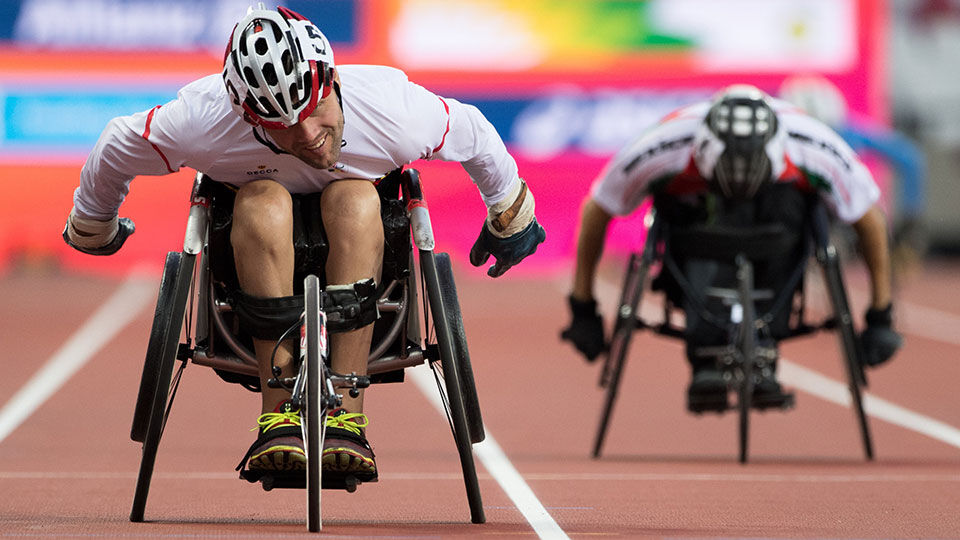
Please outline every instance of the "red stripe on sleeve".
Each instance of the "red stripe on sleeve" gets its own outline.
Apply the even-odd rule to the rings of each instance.
[[[145,128],[142,136],[153,148],[161,157],[169,172],[172,173],[176,172],[171,167],[167,158],[166,157],[157,145],[149,141],[151,126],[152,121],[155,111],[162,106],[158,105],[151,109],[147,116]]]
[[[449,132],[450,127],[449,106],[443,98],[439,98],[444,105],[447,116],[446,128],[440,143],[437,147],[432,150],[432,153],[435,153],[441,149],[444,145],[446,136]]]

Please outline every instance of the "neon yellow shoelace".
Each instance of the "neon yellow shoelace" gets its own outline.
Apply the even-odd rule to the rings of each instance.
[[[273,412],[260,415],[257,422],[259,427],[265,432],[283,423],[291,423],[296,426],[300,426],[301,424],[299,412],[284,411],[280,413]],[[255,431],[259,428],[254,427],[251,431]]]
[[[345,413],[337,416],[327,416],[325,423],[326,427],[335,427],[345,429],[357,435],[361,435],[361,428],[368,426],[369,421],[365,414],[361,413]]]

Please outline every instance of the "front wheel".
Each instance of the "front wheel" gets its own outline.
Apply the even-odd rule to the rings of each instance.
[[[301,344],[302,351],[301,378],[305,379],[305,394],[301,406],[307,462],[306,480],[307,498],[307,524],[309,532],[318,532],[322,529],[321,506],[322,476],[322,456],[324,439],[326,407],[323,392],[325,383],[323,357],[324,329],[320,307],[321,290],[319,279],[314,275],[309,275],[304,282],[305,307],[303,337]]]

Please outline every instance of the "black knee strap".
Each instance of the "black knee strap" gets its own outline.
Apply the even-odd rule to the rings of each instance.
[[[345,332],[357,329],[374,322],[379,316],[377,306],[378,294],[376,282],[372,278],[347,285],[328,285],[322,295],[322,308],[327,316],[327,327],[330,332]]]
[[[270,340],[278,340],[291,327],[298,322],[304,309],[303,295],[283,297],[266,298],[253,296],[238,290],[235,294],[232,302],[234,310],[237,315],[241,331],[257,339]]]

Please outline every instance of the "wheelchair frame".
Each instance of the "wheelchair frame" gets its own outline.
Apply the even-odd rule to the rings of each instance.
[[[636,329],[648,329],[659,335],[684,339],[684,329],[672,324],[670,315],[675,307],[668,298],[664,299],[663,321],[653,324],[641,318],[639,306],[651,266],[664,260],[663,243],[667,235],[663,221],[653,209],[653,220],[649,225],[643,251],[630,256],[615,317],[614,329],[599,383],[606,393],[601,419],[593,447],[593,458],[600,458],[614,404],[616,400],[632,335]],[[786,339],[809,334],[822,329],[835,329],[838,334],[849,389],[867,460],[873,460],[873,447],[868,423],[863,409],[861,390],[867,383],[863,369],[862,354],[853,326],[838,253],[829,236],[830,220],[822,203],[816,202],[811,205],[804,246],[808,257],[811,244],[818,262],[822,269],[833,313],[821,322],[812,325],[803,321],[805,297],[801,296],[801,306],[796,310],[797,320]],[[752,261],[742,253],[735,256],[737,288],[727,290],[717,289],[714,294],[729,295],[742,307],[742,322],[736,325],[736,336],[732,343],[734,371],[740,373],[736,376],[739,414],[739,462],[747,462],[750,404],[752,393],[752,379],[759,329],[764,322],[757,315],[755,303],[759,296],[754,288]],[[802,285],[803,276],[799,275],[798,285]]]
[[[425,363],[433,369],[458,451],[472,523],[486,522],[471,447],[485,436],[450,259],[447,253],[434,253],[435,240],[416,169],[398,172],[399,196],[386,195],[405,203],[417,265],[411,248],[408,273],[386,284],[377,303],[379,312],[393,314],[374,323],[388,325],[372,342],[367,376],[334,373],[323,365],[319,336],[325,332],[319,311],[305,309],[300,374],[290,382],[300,391],[307,406],[302,408],[307,464],[307,475],[268,475],[247,480],[260,482],[263,488],[306,488],[308,493],[307,524],[311,533],[320,530],[320,488],[356,490],[356,478],[321,479],[319,461],[324,431],[321,422],[326,409],[338,404],[337,389],[347,389],[352,393],[370,384],[370,375],[395,373]],[[131,429],[131,439],[144,444],[130,521],[143,522],[145,506],[160,440],[183,372],[188,362],[247,377],[258,377],[257,358],[228,327],[223,318],[231,306],[217,295],[207,254],[211,179],[198,172],[194,183],[183,251],[167,253]],[[304,293],[307,306],[319,306],[319,280],[312,274],[305,279]],[[418,288],[424,304],[418,309]],[[182,362],[174,374],[175,362]]]

